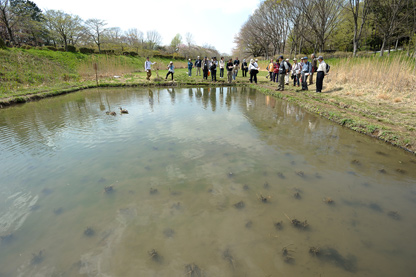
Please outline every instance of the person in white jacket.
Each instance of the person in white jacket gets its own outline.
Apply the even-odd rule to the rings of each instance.
[[[249,69],[248,67],[250,74],[250,83],[254,82],[253,81],[257,84],[257,75],[259,71],[258,65],[257,62],[252,59],[250,61]]]
[[[301,64],[297,62],[297,60],[295,57],[293,60],[292,71],[293,81],[293,85],[299,87],[300,85],[301,66]]]
[[[147,57],[145,63],[145,70],[147,73],[147,77],[146,79],[150,81],[150,78],[152,74],[151,73],[151,65],[155,64],[157,62],[152,63],[151,61],[150,63],[149,57]]]
[[[327,65],[324,60],[322,56],[320,56],[318,57],[319,65],[317,71],[316,87],[316,91],[317,93],[321,93],[323,85],[323,80],[325,76],[326,75],[328,74],[327,69]]]

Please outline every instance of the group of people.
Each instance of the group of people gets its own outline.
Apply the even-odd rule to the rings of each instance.
[[[301,83],[302,90],[308,90],[308,80],[310,85],[313,84],[313,76],[315,72],[317,73],[316,82],[316,92],[320,93],[322,90],[324,76],[328,74],[328,67],[322,56],[316,57],[312,53],[310,62],[306,56],[301,58],[299,63],[295,57],[292,65],[288,59],[284,59],[281,55],[275,62],[272,58],[267,68],[269,75],[270,81],[278,83],[277,91],[283,91],[285,85],[289,85],[289,78],[293,78],[293,85],[299,87]],[[210,74],[212,81],[217,81],[217,72],[218,66],[220,71],[220,78],[224,78],[224,72],[227,71],[227,80],[229,84],[237,77],[240,66],[240,62],[237,56],[236,60],[229,59],[227,63],[223,56],[219,61],[214,56],[210,61],[206,56],[202,61],[199,55],[194,64],[190,58],[188,61],[188,76],[191,77],[193,68],[196,67],[196,76],[201,76],[201,70],[203,75],[203,79],[207,80]],[[257,75],[259,71],[258,59],[251,59],[249,63],[244,59],[241,65],[241,69],[243,77],[247,77],[247,71],[250,75],[249,82],[257,84]],[[150,62],[148,56],[144,66],[147,73],[147,80],[150,80],[151,72],[151,65],[156,64]],[[174,71],[174,66],[172,61],[168,66],[168,72],[165,78],[166,80],[170,74],[173,81]]]
[[[206,56],[202,61],[199,56],[198,56],[194,64],[190,58],[188,61],[188,76],[191,77],[192,75],[192,71],[195,66],[196,70],[196,76],[201,76],[201,70],[203,75],[203,79],[207,80],[210,74],[212,82],[217,80],[217,73],[218,67],[220,72],[220,78],[224,78],[225,71],[227,71],[227,78],[228,84],[235,80],[238,74],[240,63],[238,56],[235,60],[229,59],[227,63],[224,57],[221,57],[219,62],[215,56],[209,60]],[[245,60],[241,64],[241,69],[243,73],[243,77],[247,75],[248,68],[247,64]]]
[[[278,88],[275,90],[283,91],[285,85],[289,85],[289,78],[293,78],[293,86],[299,87],[301,84],[301,90],[308,90],[308,80],[310,85],[314,84],[313,83],[313,76],[315,72],[317,73],[316,82],[316,92],[320,93],[322,92],[323,82],[324,77],[328,74],[328,67],[321,55],[317,59],[314,53],[311,56],[311,62],[309,61],[307,56],[301,58],[299,63],[295,57],[293,60],[293,64],[290,64],[289,58],[285,60],[283,56],[280,56],[274,63],[273,58],[270,62],[267,68],[269,75],[270,81],[274,82],[278,82]],[[319,66],[317,65],[319,60]]]

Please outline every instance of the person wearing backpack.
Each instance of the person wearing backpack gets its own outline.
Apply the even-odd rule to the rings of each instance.
[[[323,80],[326,74],[327,76],[329,68],[329,67],[324,60],[322,56],[318,56],[319,66],[317,70],[316,87],[316,91],[317,93],[321,93],[323,85]]]
[[[284,89],[285,81],[285,77],[289,71],[289,68],[287,63],[284,59],[283,56],[280,56],[279,59],[280,65],[279,69],[278,84],[278,88],[275,90],[279,91],[283,91]]]

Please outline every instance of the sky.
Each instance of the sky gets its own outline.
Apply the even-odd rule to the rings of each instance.
[[[53,9],[61,10],[67,13],[80,16],[84,20],[95,18],[104,20],[109,24],[105,27],[120,27],[123,31],[132,28],[136,28],[144,33],[155,30],[162,36],[164,45],[169,45],[174,36],[179,33],[182,37],[182,42],[186,42],[185,36],[188,32],[192,34],[196,45],[208,44],[213,46],[221,53],[231,54],[234,47],[234,38],[238,33],[240,29],[259,4],[261,0],[210,0],[206,1],[196,0],[138,0],[134,1],[128,0],[107,1],[89,0],[73,0],[69,1],[45,0],[33,0],[41,10]]]

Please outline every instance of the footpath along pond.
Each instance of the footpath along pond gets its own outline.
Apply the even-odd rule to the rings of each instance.
[[[415,276],[416,272],[416,157],[401,150],[349,130],[306,112],[297,106],[260,93],[248,88],[207,88],[157,89],[129,88],[88,90],[0,110],[0,276],[289,276]],[[119,107],[127,109],[129,114],[120,114]],[[117,116],[107,115],[105,111],[117,111]]]

